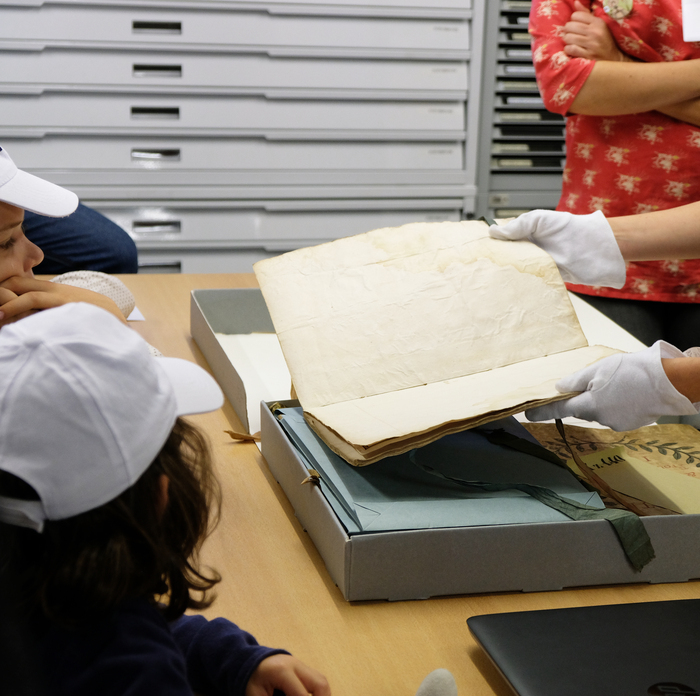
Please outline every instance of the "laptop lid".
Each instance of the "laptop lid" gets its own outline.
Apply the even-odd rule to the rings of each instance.
[[[700,696],[700,599],[584,607],[475,616],[466,621],[471,633],[518,696]]]

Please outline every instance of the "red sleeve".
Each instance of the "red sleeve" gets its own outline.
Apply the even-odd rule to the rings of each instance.
[[[552,112],[566,115],[571,105],[593,68],[594,61],[581,58],[570,58],[564,51],[564,43],[561,37],[563,27],[569,19],[574,10],[574,0],[533,0],[529,23],[529,32],[532,38],[533,62],[535,67],[538,86],[546,108]],[[582,0],[582,4],[590,7],[590,0]]]

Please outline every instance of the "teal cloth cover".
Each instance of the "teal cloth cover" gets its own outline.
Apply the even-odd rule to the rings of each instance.
[[[570,517],[521,490],[506,487],[502,490],[486,490],[478,486],[471,487],[442,478],[449,477],[499,486],[516,484],[541,487],[577,504],[603,510],[604,506],[597,493],[587,490],[568,469],[553,462],[515,449],[490,442],[487,436],[503,431],[539,446],[532,436],[513,418],[502,419],[474,429],[447,436],[422,448],[363,467],[353,467],[330,450],[307,425],[300,408],[282,408],[276,413],[284,430],[307,466],[320,474],[320,488],[350,534],[433,528],[566,521]]]

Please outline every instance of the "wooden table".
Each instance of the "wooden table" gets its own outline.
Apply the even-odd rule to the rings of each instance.
[[[511,691],[472,639],[464,621],[475,614],[627,602],[700,598],[700,582],[657,585],[646,584],[576,589],[553,592],[458,596],[419,601],[347,603],[330,578],[315,547],[301,527],[282,489],[271,475],[258,449],[252,444],[234,444],[223,431],[231,427],[240,431],[241,425],[228,402],[221,411],[191,418],[208,433],[213,447],[216,470],[223,489],[223,510],[220,524],[204,546],[203,560],[222,574],[217,600],[206,615],[227,617],[253,633],[262,644],[285,648],[326,675],[331,684],[334,696],[412,696],[425,675],[439,667],[450,669],[457,681],[460,696],[513,696]],[[120,275],[133,293],[147,321],[131,323],[136,330],[166,355],[186,358],[208,367],[189,332],[189,291],[196,288],[256,287],[254,276],[214,274],[190,275]],[[688,553],[700,553],[700,543]]]

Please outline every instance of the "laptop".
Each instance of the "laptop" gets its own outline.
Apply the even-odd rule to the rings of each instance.
[[[570,608],[474,616],[466,621],[471,632],[517,696],[700,696],[700,599]]]

